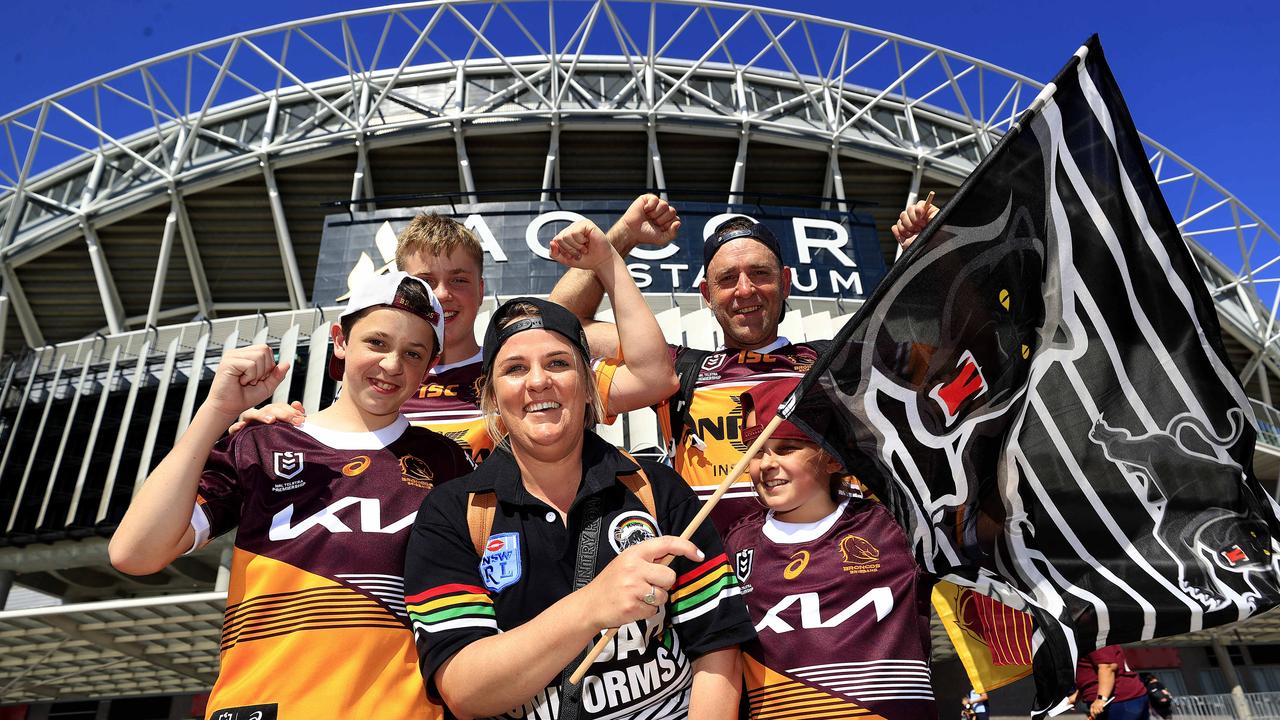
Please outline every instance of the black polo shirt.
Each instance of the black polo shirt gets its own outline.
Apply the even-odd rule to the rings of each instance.
[[[640,461],[652,487],[657,519],[618,479],[637,470],[636,464],[593,433],[587,431],[583,449],[583,479],[564,525],[556,511],[525,489],[514,457],[505,449],[497,449],[475,472],[435,488],[418,513],[409,543],[405,571],[406,602],[413,623],[422,672],[434,696],[434,674],[445,661],[471,642],[520,626],[571,592],[584,504],[591,495],[600,497],[602,512],[596,567],[597,574],[623,549],[652,536],[679,534],[697,513],[701,504],[684,481],[665,465]],[[711,651],[750,640],[755,634],[720,539],[710,523],[704,523],[691,539],[707,558],[700,563],[677,557],[672,564],[678,578],[665,607],[653,618],[625,625],[582,681],[582,718],[629,717],[640,714],[662,717],[683,716],[692,680],[691,660]],[[468,494],[492,491],[499,500],[483,558],[476,554],[466,520]],[[558,677],[550,678],[546,689],[503,717],[558,717]]]

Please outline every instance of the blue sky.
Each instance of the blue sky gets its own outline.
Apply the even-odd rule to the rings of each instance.
[[[982,59],[1046,82],[1090,32],[1100,33],[1111,64],[1141,130],[1197,166],[1243,200],[1271,226],[1280,229],[1280,201],[1271,183],[1279,156],[1276,134],[1280,123],[1280,62],[1274,54],[1274,38],[1280,35],[1280,11],[1270,2],[1127,2],[1013,3],[966,0],[927,7],[915,4],[761,0],[760,4],[826,16],[903,34]],[[9,5],[4,12],[8,30],[0,56],[0,113],[119,67],[195,43],[275,23],[375,4],[316,0],[306,2],[138,0],[88,2],[49,0]]]

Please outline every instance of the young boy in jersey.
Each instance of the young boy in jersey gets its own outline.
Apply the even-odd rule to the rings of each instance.
[[[917,567],[905,535],[882,504],[856,496],[840,463],[791,423],[783,421],[748,467],[752,482],[764,509],[742,518],[729,530],[724,543],[735,567],[758,637],[742,646],[750,718],[793,716],[882,718],[888,720],[918,720],[938,717],[930,680],[929,654],[930,580]],[[743,443],[753,443],[797,385],[798,377],[760,383],[743,394]]]
[[[233,436],[218,439],[240,412],[269,398],[286,374],[287,364],[276,364],[269,346],[259,345],[229,351],[218,367],[208,395],[177,444],[148,477],[111,540],[109,551],[114,567],[130,574],[149,574],[224,533],[237,528],[222,640],[220,672],[208,702],[208,717],[258,717],[264,720],[321,717],[442,717],[442,709],[427,702],[403,600],[403,566],[408,535],[421,502],[434,485],[471,470],[459,447],[437,433],[411,426],[399,409],[438,358],[444,330],[442,308],[425,282],[402,272],[376,277],[355,291],[332,332],[331,376],[343,381],[345,390],[333,404],[302,423],[251,424]]]

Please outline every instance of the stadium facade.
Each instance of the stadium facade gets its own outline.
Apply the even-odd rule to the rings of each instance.
[[[104,545],[139,484],[189,421],[224,348],[265,340],[296,365],[277,398],[299,398],[315,409],[334,394],[323,370],[329,320],[349,284],[388,265],[395,230],[421,208],[452,214],[475,228],[487,245],[490,305],[508,295],[547,291],[559,268],[545,258],[545,242],[570,219],[584,215],[608,224],[637,193],[653,189],[684,209],[686,228],[670,250],[638,250],[629,260],[669,338],[703,348],[717,345],[716,327],[696,296],[697,244],[719,213],[745,211],[777,228],[798,287],[783,332],[792,339],[830,337],[895,259],[889,228],[900,209],[929,190],[943,203],[1041,89],[1038,82],[944,48],[840,21],[763,8],[712,2],[477,2],[404,4],[288,23],[186,48],[91,80],[0,117],[9,152],[0,161],[0,342],[0,601],[0,717],[189,717],[215,676],[230,543],[225,539],[151,577],[127,577],[109,568]],[[1229,351],[1261,424],[1255,466],[1264,483],[1280,477],[1280,352],[1275,345],[1279,236],[1229,192],[1169,150],[1147,139],[1150,160],[1217,304]],[[1264,617],[1236,628],[1163,641],[1146,658],[1177,691],[1225,704],[1224,692],[1280,692],[1280,623]],[[604,432],[632,449],[655,442],[653,413],[641,410]],[[938,681],[959,685],[947,641],[937,638]]]

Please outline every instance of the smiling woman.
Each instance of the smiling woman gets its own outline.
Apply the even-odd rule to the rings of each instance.
[[[578,319],[565,308],[542,299],[517,298],[498,308],[485,335],[481,405],[490,418],[497,449],[475,472],[435,491],[417,516],[406,561],[406,596],[426,685],[460,717],[686,717],[736,717],[739,689],[738,644],[754,634],[717,534],[707,524],[689,541],[663,534],[685,526],[700,508],[695,495],[669,467],[628,457],[591,432],[601,402],[590,372],[588,342]],[[602,628],[619,628],[619,633],[579,685],[566,678]]]

